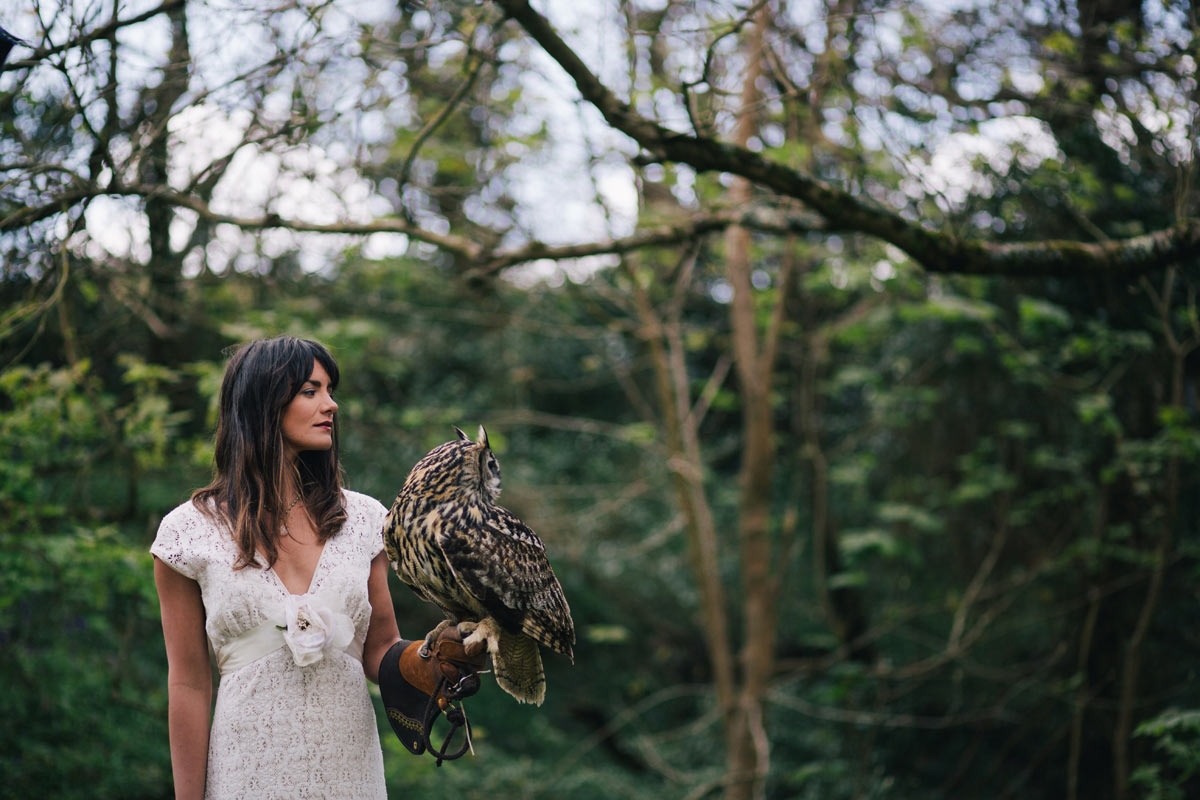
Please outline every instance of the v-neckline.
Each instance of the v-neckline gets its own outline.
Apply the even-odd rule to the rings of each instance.
[[[316,564],[310,577],[309,584],[305,591],[300,594],[293,593],[275,570],[273,565],[267,566],[266,569],[274,578],[278,586],[282,591],[285,597],[290,596],[303,596],[311,593],[315,585],[323,563],[325,555],[330,543],[328,539],[322,543],[321,550]]]

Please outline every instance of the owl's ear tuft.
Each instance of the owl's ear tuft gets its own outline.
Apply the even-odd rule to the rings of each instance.
[[[485,429],[483,425],[480,425],[478,429],[478,435],[476,443],[480,444],[489,449],[490,449],[490,443]]]
[[[471,441],[468,435],[462,430],[455,425],[454,429],[457,433],[460,440]]]

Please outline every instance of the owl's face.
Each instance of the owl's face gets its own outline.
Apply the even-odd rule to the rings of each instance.
[[[477,439],[472,442],[463,431],[456,428],[460,440],[458,444],[464,448],[465,464],[467,482],[475,485],[489,503],[495,503],[501,494],[501,475],[498,461],[491,450],[485,429],[480,425]]]
[[[485,495],[491,503],[495,503],[501,492],[501,474],[497,459],[489,448],[485,446],[483,452],[481,460],[481,483]]]

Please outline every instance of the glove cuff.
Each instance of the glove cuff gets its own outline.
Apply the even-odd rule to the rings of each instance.
[[[380,664],[378,676],[378,684],[388,720],[394,732],[403,745],[414,755],[421,755],[425,750],[426,713],[431,711],[434,717],[439,713],[437,704],[430,704],[430,695],[410,683],[402,674],[400,664],[402,654],[410,647],[419,647],[421,643],[401,639],[386,652]]]

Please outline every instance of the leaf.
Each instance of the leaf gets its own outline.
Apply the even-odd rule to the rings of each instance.
[[[1022,329],[1030,333],[1034,333],[1042,326],[1062,330],[1068,328],[1071,323],[1071,317],[1062,307],[1040,298],[1023,297],[1018,300],[1018,313]]]
[[[862,571],[845,571],[830,576],[828,583],[829,589],[854,588],[859,588],[867,585],[868,581],[868,577],[866,573]]]
[[[890,533],[881,529],[866,529],[864,530],[844,532],[839,539],[839,548],[846,556],[853,558],[872,553],[879,555],[885,558],[894,558],[901,552],[902,546],[898,539]]]
[[[588,641],[599,644],[618,644],[628,641],[630,634],[627,627],[620,625],[597,625],[588,625],[584,630],[584,635]]]
[[[1172,708],[1151,719],[1145,721],[1138,725],[1134,732],[1135,736],[1151,736],[1158,737],[1170,732],[1184,731],[1200,735],[1200,709],[1190,709],[1184,710]]]
[[[945,529],[942,520],[921,507],[914,505],[902,503],[885,503],[878,506],[877,515],[881,521],[891,523],[906,524],[921,532],[928,533],[940,533]]]

